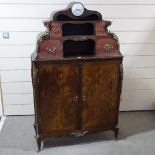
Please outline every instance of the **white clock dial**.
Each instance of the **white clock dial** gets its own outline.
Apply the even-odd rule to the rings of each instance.
[[[84,8],[83,4],[79,3],[75,3],[74,5],[73,3],[71,10],[74,16],[81,16],[84,12]]]

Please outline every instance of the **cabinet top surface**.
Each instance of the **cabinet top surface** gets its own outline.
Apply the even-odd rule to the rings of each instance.
[[[48,57],[45,55],[41,56],[40,54],[39,58],[36,52],[34,52],[31,56],[31,60],[34,62],[42,62],[49,61],[53,62],[60,61],[71,62],[69,61],[78,62],[92,61],[103,60],[114,60],[118,59],[116,60],[121,60],[123,59],[123,55],[119,52],[114,55],[100,56],[95,56],[97,55],[91,56],[80,56],[64,57],[49,57],[48,55]]]

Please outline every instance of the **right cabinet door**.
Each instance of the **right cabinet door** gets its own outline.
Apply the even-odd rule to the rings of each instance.
[[[116,125],[117,119],[117,114],[119,102],[118,104],[118,86],[119,70],[120,66],[119,62],[95,62],[89,63],[91,62],[88,63],[84,63],[82,69],[82,96],[83,100],[82,109],[82,130],[88,130],[86,131],[95,130],[102,130],[110,128]]]

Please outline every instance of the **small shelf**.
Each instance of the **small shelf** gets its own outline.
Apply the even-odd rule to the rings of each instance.
[[[95,40],[95,38],[98,38],[94,36],[96,35],[82,35],[84,36],[80,35],[71,35],[69,36],[64,36],[63,35],[62,40],[66,41],[64,40],[76,40],[74,41],[81,40],[86,40],[90,39]]]

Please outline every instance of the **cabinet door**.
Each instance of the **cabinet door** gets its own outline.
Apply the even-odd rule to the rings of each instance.
[[[118,106],[117,100],[118,88],[118,81],[119,67],[119,63],[100,62],[97,62],[93,63],[86,63],[83,65],[82,74],[82,93],[83,97],[82,122],[82,130],[96,130],[96,129],[100,130],[105,129],[111,127],[115,125],[116,121]]]
[[[39,95],[40,97],[38,109],[39,116],[38,120],[39,130],[39,134],[44,135],[42,136],[49,135],[61,135],[70,133],[72,131],[76,130],[77,126],[77,110],[79,90],[79,69],[77,65],[71,64],[73,65],[65,64],[43,64],[39,66],[39,89],[40,93]]]

